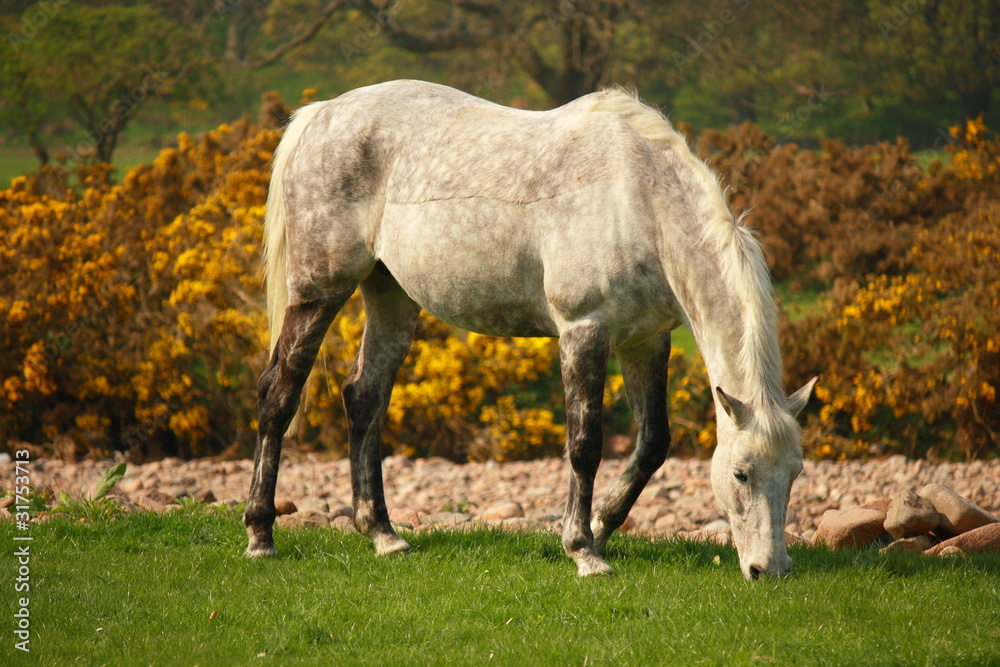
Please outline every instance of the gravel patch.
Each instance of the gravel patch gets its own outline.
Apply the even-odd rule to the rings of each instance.
[[[509,528],[559,529],[565,507],[569,464],[560,459],[504,463],[493,462],[458,464],[439,458],[412,460],[394,456],[383,461],[387,503],[395,519],[414,528],[459,526],[483,520]],[[896,493],[933,483],[946,486],[994,514],[1000,514],[1000,460],[934,464],[895,456],[875,461],[821,462],[805,461],[805,473],[793,486],[786,530],[811,539],[825,511],[850,509]],[[652,479],[633,509],[625,529],[663,535],[701,529],[726,518],[716,506],[710,483],[710,462],[670,458]],[[254,463],[250,460],[220,462],[167,460],[130,467],[112,494],[141,506],[140,500],[153,498],[161,504],[165,497],[197,496],[225,503],[245,501]],[[302,460],[282,462],[276,498],[292,503],[297,511],[334,520],[348,514],[351,496],[348,460],[325,461],[308,455]],[[30,462],[31,480],[38,488],[49,487],[54,493],[65,491],[76,497],[89,497],[97,479],[110,463],[86,461],[78,463],[42,459]],[[603,462],[596,482],[596,498],[601,498],[625,462],[612,460]],[[8,485],[14,481],[14,463],[2,463],[0,469]]]

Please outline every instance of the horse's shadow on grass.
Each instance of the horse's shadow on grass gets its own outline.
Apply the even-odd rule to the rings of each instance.
[[[862,570],[879,571],[894,577],[914,577],[959,569],[971,575],[1000,576],[1000,554],[975,554],[960,558],[930,556],[918,553],[881,553],[875,548],[839,551],[832,551],[824,546],[799,545],[790,547],[788,551],[794,562],[792,577]],[[709,569],[724,566],[738,567],[739,562],[736,547],[672,538],[648,541],[613,541],[609,543],[608,558],[612,565],[636,560],[657,563],[674,562],[692,569]]]
[[[891,576],[907,578],[960,570],[971,575],[1000,576],[1000,554],[972,554],[958,558],[926,555],[919,553],[880,553],[875,547],[857,550],[833,551],[821,546],[800,546],[789,550],[797,571],[804,573],[825,573],[848,570],[860,570],[879,571]]]
[[[1000,554],[978,554],[960,558],[947,558],[918,554],[880,553],[875,548],[847,551],[832,551],[825,547],[800,545],[789,547],[789,554],[794,561],[793,578],[861,570],[877,571],[893,577],[916,577],[959,569],[971,575],[1000,576]],[[467,560],[498,558],[519,562],[542,562],[559,565],[569,562],[557,534],[546,532],[523,532],[513,533],[490,527],[482,527],[467,532],[442,530],[417,533],[403,531],[402,535],[411,545],[413,551],[401,557],[418,559],[426,557]],[[739,568],[737,551],[731,546],[673,538],[615,537],[609,541],[606,558],[617,572],[643,566],[664,566],[694,571]],[[321,558],[340,559],[345,551],[369,553],[376,558],[369,542],[360,535],[318,530],[305,532],[279,547],[279,558],[298,560]]]

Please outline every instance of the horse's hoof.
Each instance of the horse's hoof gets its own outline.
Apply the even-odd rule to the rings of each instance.
[[[259,544],[255,545],[251,544],[247,548],[245,552],[245,556],[251,558],[260,558],[277,557],[277,552],[275,546],[272,544]]]
[[[389,533],[382,533],[373,539],[377,555],[388,555],[409,552],[411,548],[408,543],[397,535]]]
[[[579,577],[587,577],[608,576],[612,574],[613,570],[603,559],[596,555],[585,555],[577,558],[578,572]]]

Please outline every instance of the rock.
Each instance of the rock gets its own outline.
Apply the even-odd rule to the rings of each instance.
[[[283,528],[299,528],[309,526],[322,527],[326,527],[330,525],[329,517],[324,513],[312,511],[298,513],[279,515],[276,519],[276,525]]]
[[[675,492],[679,493],[676,488],[669,488],[663,485],[659,485],[655,486],[651,486],[644,490],[644,493],[648,493],[648,496],[653,499],[668,500],[673,499]]]
[[[645,521],[654,522],[662,516],[670,513],[670,509],[667,504],[655,504],[653,505],[640,506],[638,505],[634,506],[630,516],[634,516],[640,522]]]
[[[940,550],[934,552],[934,555],[941,557],[961,558],[966,556],[966,553],[961,549],[955,546],[947,546]]]
[[[623,459],[628,457],[634,449],[634,443],[631,437],[623,435],[612,435],[607,439],[602,452],[602,459],[606,460]]]
[[[352,507],[348,505],[336,505],[331,507],[328,513],[332,520],[341,517],[347,517],[353,521],[354,511]]]
[[[930,501],[941,515],[939,527],[943,530],[954,535],[960,535],[989,524],[1000,522],[998,518],[950,489],[941,485],[932,483],[927,485],[918,494]]]
[[[485,509],[480,516],[479,519],[483,521],[494,521],[524,517],[524,511],[520,503],[511,500],[509,501],[503,501],[492,504]]]
[[[190,494],[189,489],[182,485],[178,484],[172,484],[174,485],[161,486],[159,489],[162,493],[172,497],[173,499],[177,499],[189,496]]]
[[[289,499],[285,498],[275,500],[275,510],[277,516],[283,516],[296,513],[298,509],[295,503]]]
[[[795,546],[808,545],[809,541],[802,536],[791,532],[785,531],[786,546]]]
[[[895,552],[902,553],[920,553],[925,551],[932,546],[932,540],[926,535],[919,535],[914,537],[899,539],[880,549],[880,553],[891,553]]]
[[[439,525],[443,526],[450,525],[458,525],[471,521],[471,515],[465,513],[453,512],[437,512],[428,515],[422,519],[422,523],[428,525]]]
[[[515,517],[501,520],[497,525],[504,530],[510,532],[516,532],[536,530],[540,528],[539,524],[535,521],[524,517]]]
[[[886,535],[884,528],[885,514],[873,509],[854,508],[849,510],[829,510],[824,514],[813,540],[813,544],[824,544],[833,550],[864,548],[877,542]]]
[[[328,513],[330,509],[329,503],[317,497],[308,497],[300,500],[297,504],[298,511],[316,511]]]
[[[142,479],[138,477],[132,477],[120,480],[116,485],[118,490],[127,495],[132,495],[144,488],[144,483]]]
[[[712,532],[725,533],[730,532],[730,525],[725,519],[718,519],[713,521],[712,521],[702,527],[701,530]]]
[[[390,510],[389,515],[391,523],[396,524],[400,524],[414,528],[420,526],[420,519],[417,511],[407,507],[401,507]]]
[[[941,553],[952,546],[967,554],[978,553],[1000,553],[1000,523],[992,523],[969,531],[947,540],[928,550],[927,553],[933,555],[945,555]]]
[[[873,509],[881,512],[887,514],[893,498],[887,497],[882,497],[866,502],[860,506],[860,509]]]
[[[217,499],[214,493],[209,489],[203,489],[196,491],[193,495],[194,498],[199,501],[207,504],[216,502]]]
[[[348,532],[356,532],[356,528],[354,524],[353,519],[344,515],[341,515],[334,518],[330,523],[330,527],[336,530],[340,530]]]
[[[654,522],[654,531],[662,533],[670,533],[674,531],[678,524],[678,518],[676,514],[671,512],[658,517]]]
[[[928,533],[936,528],[939,522],[939,514],[934,505],[927,499],[918,495],[912,491],[906,490],[893,495],[889,507],[884,525],[885,530],[895,539],[900,539]]]
[[[137,495],[134,500],[136,505],[146,511],[159,512],[163,512],[167,510],[170,505],[175,503],[175,498],[156,490],[145,490]]]
[[[701,530],[694,530],[692,531],[679,531],[675,534],[677,538],[694,542],[709,542],[725,546],[731,544],[731,536],[727,533],[722,533],[713,531]]]

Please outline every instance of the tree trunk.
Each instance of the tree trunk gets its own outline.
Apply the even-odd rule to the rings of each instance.
[[[750,94],[735,94],[730,97],[730,113],[733,125],[739,125],[745,122],[757,123],[757,116],[752,97]]]
[[[229,22],[226,35],[225,60],[231,63],[240,63],[244,62],[246,54],[246,50],[244,42],[244,30],[243,13],[240,8],[236,8],[236,13]]]
[[[50,159],[49,153],[36,128],[32,127],[27,133],[29,143],[41,166],[47,165]]]
[[[982,114],[984,115],[989,110],[991,97],[993,88],[988,84],[984,84],[976,88],[969,90],[963,90],[957,91],[960,104],[960,110],[961,116],[960,121],[963,125],[967,121],[975,118]]]

